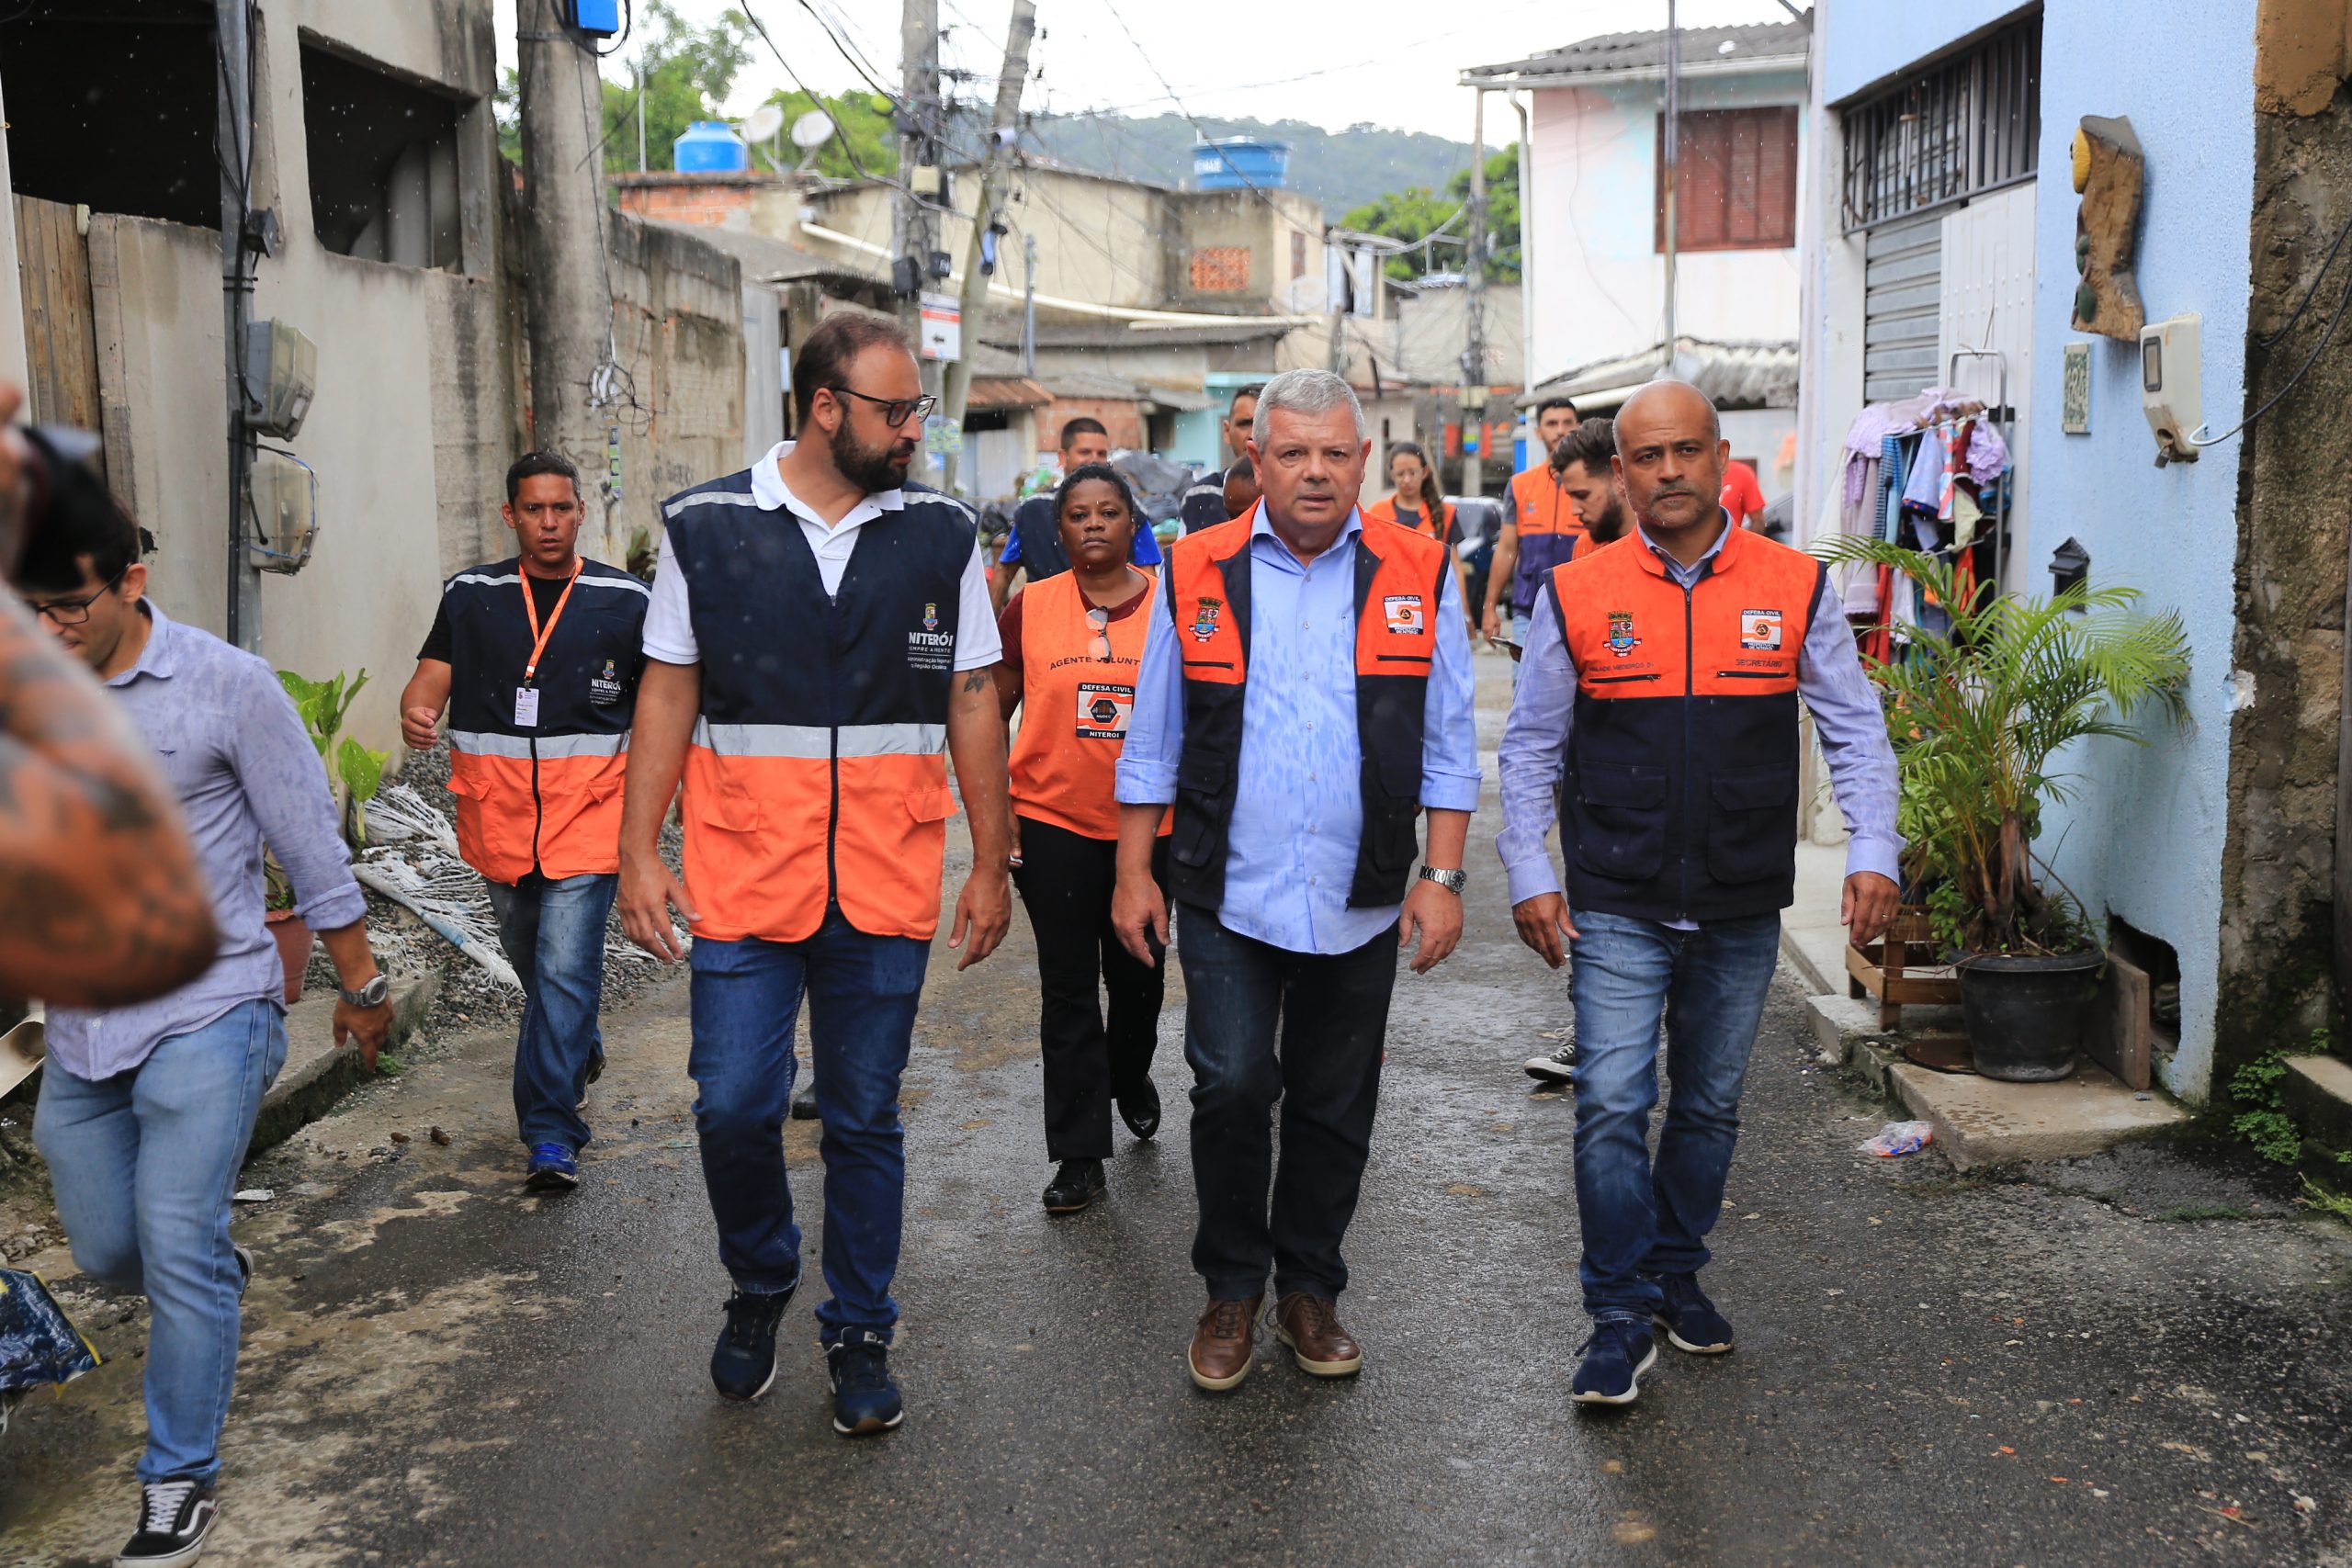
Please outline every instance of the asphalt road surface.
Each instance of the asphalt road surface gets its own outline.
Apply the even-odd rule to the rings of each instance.
[[[1120,1139],[1107,1201],[1076,1217],[1046,1216],[1032,953],[1023,918],[1001,953],[965,976],[935,958],[905,1092],[910,1171],[897,1371],[910,1407],[902,1430],[853,1444],[832,1434],[808,1289],[794,1304],[775,1388],[753,1407],[721,1404],[704,1370],[725,1292],[691,1135],[685,990],[672,985],[606,1021],[611,1069],[594,1091],[582,1190],[552,1201],[520,1193],[503,1036],[470,1036],[363,1093],[246,1175],[277,1192],[237,1227],[258,1255],[212,1563],[438,1565],[844,1563],[2351,1564],[2352,1241],[2224,1156],[2147,1148],[2012,1179],[1959,1179],[1933,1154],[1882,1163],[1854,1152],[1884,1114],[1815,1060],[1785,974],[1766,1017],[1710,1287],[1740,1331],[1736,1353],[1705,1360],[1666,1350],[1635,1410],[1595,1416],[1570,1405],[1566,1386],[1580,1341],[1569,1098],[1535,1089],[1518,1064],[1566,1020],[1562,985],[1515,943],[1492,854],[1492,800],[1476,829],[1466,949],[1430,977],[1399,976],[1374,1157],[1351,1241],[1344,1319],[1368,1348],[1359,1380],[1311,1381],[1262,1342],[1256,1372],[1230,1395],[1197,1393],[1182,1358],[1202,1293],[1186,1263],[1192,1214],[1178,986],[1172,986],[1157,1077],[1170,1112],[1156,1145]],[[27,1405],[0,1446],[0,1563],[102,1563],[130,1530],[143,1314],[99,1328],[107,1369]],[[820,1168],[807,1123],[788,1134],[814,1286]],[[1504,701],[1487,660],[1489,753]]]

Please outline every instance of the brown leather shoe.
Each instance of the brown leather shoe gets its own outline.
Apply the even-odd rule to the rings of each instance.
[[[1201,1316],[1188,1351],[1188,1365],[1193,1380],[1201,1389],[1216,1393],[1233,1389],[1244,1380],[1251,1368],[1254,1351],[1254,1325],[1263,1296],[1255,1296],[1243,1300],[1212,1300]]]
[[[1317,1377],[1342,1377],[1356,1374],[1363,1366],[1363,1348],[1337,1321],[1335,1301],[1304,1292],[1293,1292],[1279,1299],[1276,1310],[1277,1333],[1282,1343],[1293,1349],[1299,1369]]]

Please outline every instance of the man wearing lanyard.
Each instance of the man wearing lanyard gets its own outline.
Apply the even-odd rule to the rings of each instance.
[[[1575,403],[1565,397],[1552,397],[1542,400],[1535,413],[1536,447],[1530,467],[1511,479],[1510,500],[1491,561],[1481,627],[1489,640],[1507,639],[1523,644],[1537,580],[1573,554],[1582,531],[1577,513],[1557,482],[1557,471],[1551,461],[1559,442],[1576,428],[1580,420]],[[1515,664],[1512,676],[1515,689],[1523,671]]]
[[[1187,987],[1186,1055],[1194,1075],[1191,1145],[1199,1214],[1193,1259],[1210,1297],[1187,1353],[1192,1378],[1204,1391],[1236,1387],[1252,1366],[1254,1322],[1271,1269],[1277,1295],[1277,1335],[1308,1375],[1338,1378],[1359,1371],[1363,1352],[1335,1314],[1350,1276],[1340,1250],[1368,1156],[1398,950],[1419,937],[1413,970],[1424,974],[1452,952],[1461,934],[1462,852],[1480,790],[1470,648],[1448,549],[1407,528],[1366,528],[1357,506],[1370,448],[1355,394],[1332,372],[1295,369],[1265,385],[1250,450],[1265,493],[1253,513],[1176,541],[1145,646],[1116,791],[1122,806],[1113,926],[1130,953],[1158,963],[1168,938],[1168,911],[1153,872],[1154,839],[1169,803],[1176,807],[1168,873]],[[1426,863],[1416,880],[1417,817],[1429,815]],[[1281,1170],[1276,1176],[1269,1120],[1281,1103]]]
[[[1556,970],[1568,940],[1578,1058],[1575,1156],[1584,1304],[1595,1325],[1570,1387],[1577,1403],[1629,1404],[1657,1355],[1653,1324],[1686,1353],[1728,1352],[1734,1330],[1699,1286],[1734,1149],[1744,1075],[1777,960],[1781,909],[1792,902],[1800,759],[1799,699],[1812,714],[1852,837],[1841,911],[1854,942],[1870,942],[1890,923],[1897,898],[1896,772],[1883,718],[1822,562],[1730,524],[1719,502],[1727,452],[1713,404],[1687,383],[1654,382],[1634,394],[1616,416],[1614,470],[1635,516],[1635,534],[1555,568],[1544,581],[1499,756],[1504,826],[1498,840],[1520,937]],[[1653,1161],[1645,1135],[1657,1098],[1656,1057],[1665,1019],[1672,1095]],[[1566,899],[1545,848],[1558,791]]]
[[[575,466],[557,453],[532,452],[510,467],[503,518],[518,537],[519,557],[460,572],[446,583],[437,615],[401,701],[404,741],[414,750],[430,749],[444,708],[450,710],[450,789],[457,797],[459,852],[485,879],[504,949],[526,994],[513,1077],[514,1102],[532,1190],[562,1192],[578,1185],[577,1154],[590,1141],[583,1094],[604,1066],[598,1022],[607,922],[616,886],[624,772],[650,592],[639,579],[576,553],[583,510]]]

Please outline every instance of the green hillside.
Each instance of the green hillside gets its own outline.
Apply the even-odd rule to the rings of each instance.
[[[1362,124],[1336,133],[1302,121],[1204,118],[1201,124],[1216,136],[1243,135],[1290,142],[1289,185],[1319,198],[1331,219],[1390,192],[1419,185],[1440,188],[1470,161],[1468,142]],[[1065,164],[1172,186],[1190,184],[1195,132],[1192,122],[1173,113],[1143,118],[1100,113],[1034,118],[1023,143]]]

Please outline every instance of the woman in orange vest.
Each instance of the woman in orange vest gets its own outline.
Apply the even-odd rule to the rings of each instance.
[[[1016,831],[1013,879],[1032,922],[1038,953],[1047,1153],[1058,1167],[1042,1199],[1049,1213],[1081,1211],[1105,1190],[1103,1161],[1113,1154],[1110,1115],[1113,1101],[1134,1135],[1148,1140],[1158,1129],[1161,1105],[1149,1075],[1163,995],[1162,972],[1130,956],[1110,926],[1120,813],[1114,788],[1157,584],[1128,563],[1138,512],[1125,479],[1105,464],[1072,469],[1056,494],[1054,513],[1071,570],[1031,585],[1009,603],[1000,618],[1004,654],[995,674],[1003,716],[1023,712],[1010,752],[1010,777]],[[1166,886],[1169,823],[1163,820],[1154,857],[1154,877]],[[1098,983],[1109,994],[1108,1024],[1098,998]]]
[[[1394,492],[1363,511],[1367,524],[1376,520],[1406,527],[1446,545],[1464,605],[1469,603],[1466,570],[1457,550],[1462,534],[1454,508],[1444,501],[1435,472],[1420,445],[1409,441],[1392,444],[1388,456],[1388,470]]]

